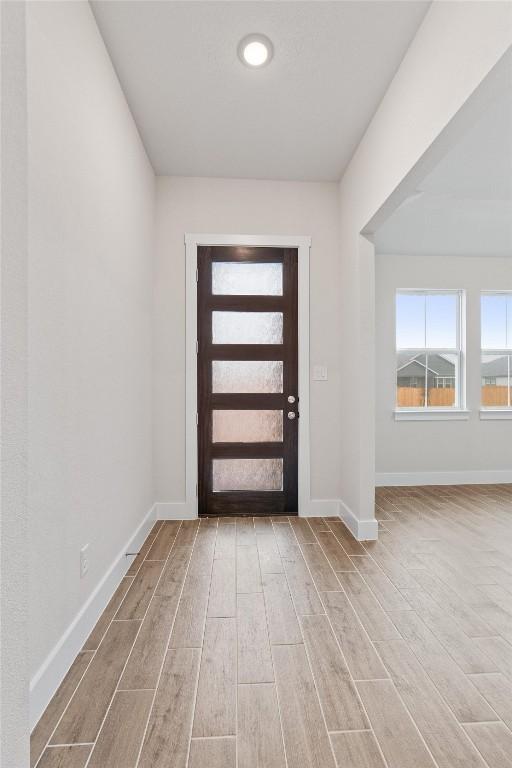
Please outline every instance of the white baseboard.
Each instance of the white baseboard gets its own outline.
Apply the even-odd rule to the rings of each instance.
[[[311,499],[310,501],[299,506],[299,516],[308,517],[326,517],[339,515],[339,501],[336,499]]]
[[[345,524],[355,538],[360,541],[377,539],[378,529],[378,523],[375,519],[363,520],[359,520],[345,503],[339,499],[332,499],[330,500],[311,500],[303,516],[314,517],[323,517],[338,516]]]
[[[349,508],[343,501],[336,499],[312,499],[306,503],[302,503],[299,515],[305,517],[321,517],[340,516],[356,539],[361,540],[373,540],[377,539],[378,524],[375,519],[365,520],[358,520]],[[189,507],[186,502],[157,502],[155,506],[156,518],[169,520],[178,519],[195,519],[197,515],[196,510]]]
[[[166,519],[170,520],[179,519],[195,519],[197,515],[195,508],[191,509],[187,502],[155,502],[156,519]],[[333,500],[321,500],[310,500],[307,504],[303,504],[299,514],[302,516],[318,517],[338,515],[339,511],[339,501],[335,499]]]
[[[155,507],[153,506],[145,516],[134,533],[125,544],[89,597],[36,673],[30,681],[30,728],[33,729],[70,667],[132,562],[133,558],[126,557],[126,552],[133,552],[138,550],[146,538],[155,520]]]
[[[374,519],[359,520],[348,506],[340,499],[338,513],[340,517],[355,538],[359,541],[365,541],[376,540],[378,537],[378,522]]]
[[[185,502],[156,502],[154,506],[156,514],[156,519],[163,520],[171,520],[194,519],[198,517],[196,508],[192,508]]]
[[[417,486],[440,485],[462,485],[485,484],[512,484],[512,470],[470,470],[468,471],[444,471],[401,473],[376,473],[375,483],[377,487],[392,486]]]

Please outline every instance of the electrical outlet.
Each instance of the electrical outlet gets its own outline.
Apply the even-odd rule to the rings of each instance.
[[[90,545],[86,544],[81,548],[80,553],[80,578],[84,578],[88,572],[90,563],[89,556],[89,549]]]

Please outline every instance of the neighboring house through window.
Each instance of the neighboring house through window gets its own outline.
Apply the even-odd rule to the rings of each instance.
[[[512,407],[512,291],[504,292],[482,293],[481,300],[481,341],[482,355],[481,359],[482,393],[481,403],[484,408],[496,408],[500,409]]]
[[[396,404],[398,409],[459,408],[462,404],[462,329],[462,291],[398,291],[396,297]]]

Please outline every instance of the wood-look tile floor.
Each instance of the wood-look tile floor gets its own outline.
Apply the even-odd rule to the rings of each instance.
[[[376,508],[380,534],[379,542],[357,543],[338,519],[252,518],[158,521],[34,731],[31,764],[43,768],[363,768],[512,768],[512,485],[377,489]]]

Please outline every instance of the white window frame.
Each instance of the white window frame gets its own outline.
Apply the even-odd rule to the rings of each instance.
[[[428,354],[446,354],[455,355],[457,360],[456,369],[455,405],[443,407],[428,406],[426,402],[428,379],[428,373],[426,373],[425,386],[425,404],[420,407],[405,407],[396,405],[397,376],[395,371],[395,407],[394,412],[396,420],[465,420],[469,418],[469,411],[466,407],[466,356],[465,343],[466,335],[465,330],[466,298],[464,289],[395,289],[395,320],[394,324],[395,336],[395,362],[399,352],[410,352],[412,357],[420,352],[426,354],[427,368],[428,366]],[[440,295],[455,295],[458,299],[456,339],[457,344],[456,348],[398,348],[396,344],[396,296],[405,294],[417,296]]]
[[[512,419],[512,389],[511,385],[512,373],[512,340],[508,340],[508,305],[506,305],[505,324],[505,338],[506,346],[502,349],[490,349],[482,347],[482,313],[480,317],[480,418],[484,420],[503,419]],[[508,405],[504,406],[484,406],[482,403],[482,388],[483,384],[482,367],[482,359],[483,355],[507,356],[508,360]],[[485,296],[503,296],[512,298],[512,290],[485,290],[480,292],[480,311],[481,313],[482,299]]]

